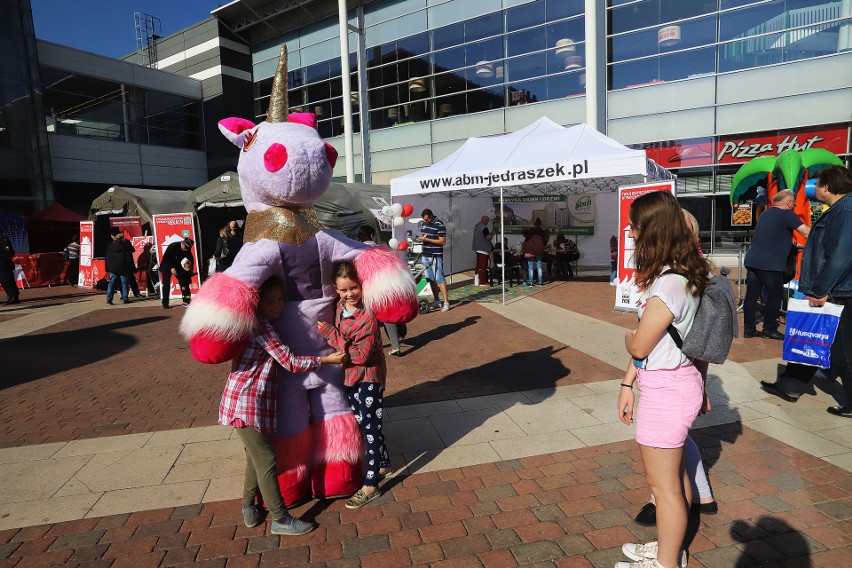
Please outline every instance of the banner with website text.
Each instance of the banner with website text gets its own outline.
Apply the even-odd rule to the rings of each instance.
[[[155,246],[158,262],[162,259],[165,251],[170,244],[189,238],[196,242],[195,230],[192,213],[179,213],[177,214],[167,214],[153,215],[154,237]],[[190,290],[193,295],[198,293],[200,286],[197,267],[198,254],[196,250],[197,245],[193,245],[191,252],[193,257],[191,269],[194,274],[191,281]],[[171,278],[170,298],[181,298],[181,291],[176,278]]]
[[[573,194],[569,195],[553,195],[504,198],[504,234],[520,234],[532,227],[537,220],[541,220],[543,228],[553,236],[560,234],[577,236],[594,234],[595,208],[595,194]],[[500,200],[496,197],[492,199],[495,211],[500,211]],[[500,226],[498,215],[494,225],[498,231]]]
[[[668,191],[676,195],[676,188],[674,179],[667,181],[633,185],[620,186],[618,192],[619,214],[618,253],[616,287],[615,309],[625,311],[636,311],[639,301],[639,291],[635,283],[635,267],[633,255],[635,250],[635,243],[629,235],[630,227],[628,216],[630,207],[634,201],[643,195],[657,191]]]

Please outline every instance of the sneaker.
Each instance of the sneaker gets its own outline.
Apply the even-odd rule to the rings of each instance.
[[[261,513],[256,505],[248,505],[242,504],[242,510],[244,522],[246,527],[251,528],[257,526],[261,523]]]
[[[778,330],[768,331],[764,330],[760,335],[761,338],[765,338],[774,340],[783,341],[784,339],[784,334],[777,331]]]
[[[377,488],[374,492],[369,494],[365,493],[362,488],[360,489],[346,502],[345,507],[349,509],[358,509],[381,496],[381,490]]]
[[[381,466],[378,471],[380,477],[385,480],[395,478],[401,470],[398,469],[394,469],[389,465],[385,466]]]
[[[296,536],[305,534],[312,531],[314,529],[314,525],[297,518],[287,515],[288,516],[277,521],[273,520],[271,524],[271,533],[273,534],[289,536]]]
[[[658,541],[651,541],[646,543],[627,543],[623,545],[622,550],[625,556],[635,561],[656,560],[658,553]],[[682,549],[679,563],[679,567],[687,565],[687,552]]]
[[[444,303],[441,309],[442,312],[446,312],[450,310],[450,304],[448,303]]]
[[[390,356],[400,357],[401,355],[401,353],[399,349],[393,349],[389,351],[388,354]]]
[[[746,328],[743,332],[743,337],[746,338],[753,338],[757,336],[758,332],[754,329]]]
[[[645,526],[656,526],[656,508],[655,504],[649,502],[644,505],[634,519],[636,523]]]
[[[441,302],[439,301],[433,301],[430,305],[430,309],[435,310],[437,310],[441,308],[442,306]]]
[[[697,504],[699,512],[703,515],[716,515],[718,512],[718,506],[717,502],[713,501],[708,503],[699,503]]]
[[[109,300],[108,299],[106,303],[109,305],[114,305],[113,302],[114,301]]]
[[[662,568],[656,561],[654,558],[649,560],[643,560],[635,562],[628,562],[622,561],[615,564],[615,568]]]
[[[122,302],[122,304],[127,304],[131,303],[129,299],[123,299]]]

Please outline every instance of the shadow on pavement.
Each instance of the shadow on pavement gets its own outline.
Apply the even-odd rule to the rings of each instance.
[[[118,353],[128,350],[138,344],[138,339],[119,331],[125,328],[136,328],[168,318],[164,316],[153,316],[106,324],[82,329],[22,336],[3,341],[0,345],[3,351],[3,379],[0,383],[0,388],[8,388],[23,384],[104,360]]]
[[[783,561],[785,566],[800,566],[804,567],[812,565],[810,558],[811,552],[808,542],[803,535],[781,519],[769,515],[758,518],[754,525],[739,520],[733,523],[730,530],[731,537],[741,543],[742,553],[733,566],[735,568],[744,568],[760,565],[774,565]]]
[[[456,333],[467,327],[476,324],[481,316],[471,316],[457,323],[445,324],[431,329],[415,336],[408,336],[403,342],[409,347],[404,351],[404,355],[409,354],[429,344],[429,343]]]

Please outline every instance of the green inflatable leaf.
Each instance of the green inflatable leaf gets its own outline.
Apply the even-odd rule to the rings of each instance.
[[[788,190],[797,191],[802,176],[804,172],[801,155],[797,150],[788,150],[777,155],[776,166],[773,175],[778,180],[779,190]]]
[[[844,164],[840,158],[828,150],[821,148],[810,148],[800,152],[802,160],[802,166],[808,170],[808,176],[811,178],[816,177],[821,170],[831,165],[843,166]]]
[[[742,203],[748,201],[756,196],[756,187],[759,185],[767,186],[767,175],[775,170],[776,163],[776,156],[763,156],[751,160],[743,165],[734,176],[731,187],[731,203]]]

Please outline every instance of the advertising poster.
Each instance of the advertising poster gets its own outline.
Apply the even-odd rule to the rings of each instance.
[[[542,227],[552,235],[594,235],[595,194],[572,194],[567,196],[561,195],[504,198],[504,234],[520,234],[532,227],[537,219],[542,220]],[[493,201],[494,211],[500,211],[500,199],[495,197]],[[495,223],[499,228],[499,218]]]
[[[732,203],[732,209],[731,226],[748,226],[752,225],[753,213],[752,202],[748,202],[746,203]]]
[[[113,217],[109,219],[110,228],[119,228],[124,234],[125,239],[129,242],[132,242],[133,237],[142,237],[142,228],[141,217]]]
[[[136,276],[139,289],[142,293],[147,295],[147,273],[151,264],[152,251],[154,243],[154,236],[134,236],[131,241],[134,248],[133,258],[134,263],[137,268]]]
[[[668,191],[676,195],[675,180],[669,180],[658,182],[625,186],[620,186],[618,191],[619,211],[618,256],[615,309],[625,311],[636,311],[639,300],[639,291],[635,284],[635,267],[633,257],[635,246],[633,239],[629,238],[630,227],[628,215],[631,204],[638,198],[645,194],[657,191]]]
[[[91,288],[94,286],[93,269],[92,263],[93,255],[94,222],[90,221],[80,221],[80,232],[79,241],[80,245],[79,258],[79,263],[78,286],[81,287]]]
[[[168,246],[173,243],[190,237],[195,243],[196,239],[193,217],[191,213],[179,213],[177,214],[169,214],[153,215],[154,239],[157,258],[160,259]],[[170,298],[181,298],[181,292],[176,278],[171,278]],[[192,276],[190,288],[191,294],[197,294],[200,286],[198,274]],[[192,251],[194,265],[192,271],[198,273],[198,268],[197,257],[198,259],[197,242]]]

